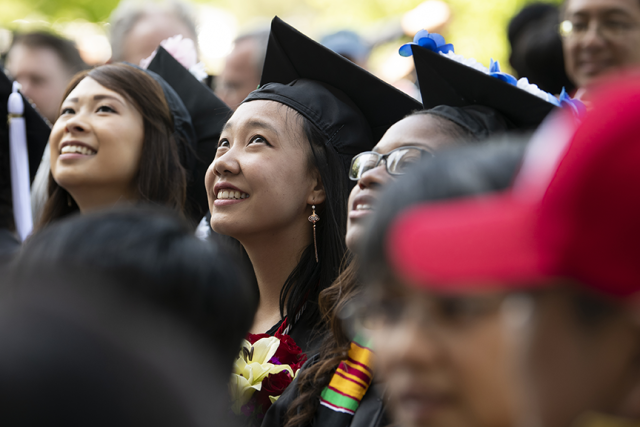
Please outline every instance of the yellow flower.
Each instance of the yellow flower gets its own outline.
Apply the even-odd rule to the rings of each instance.
[[[289,365],[275,365],[268,362],[275,354],[281,341],[276,337],[261,338],[252,345],[244,339],[239,356],[234,363],[234,369],[229,386],[232,402],[232,409],[235,414],[241,414],[241,409],[250,399],[255,391],[259,391],[266,376],[287,370],[293,376],[294,373]]]

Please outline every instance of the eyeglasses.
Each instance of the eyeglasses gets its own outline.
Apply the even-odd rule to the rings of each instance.
[[[593,22],[597,23],[596,28],[597,33],[604,39],[611,40],[622,38],[629,32],[640,27],[638,23],[628,22],[613,19],[604,21],[594,20],[584,20],[576,21],[566,20],[562,22],[559,27],[559,32],[562,37],[566,39],[578,39],[584,37],[590,29],[592,21]]]
[[[349,172],[349,178],[355,181],[359,180],[364,173],[379,166],[383,160],[387,171],[390,175],[401,175],[405,173],[407,168],[411,165],[426,157],[434,157],[431,152],[423,148],[410,146],[398,148],[384,155],[371,151],[361,153],[355,156],[352,160]]]

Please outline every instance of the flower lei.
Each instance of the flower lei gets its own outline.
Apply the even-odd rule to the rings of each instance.
[[[248,334],[247,338],[243,343],[238,357],[234,363],[234,367],[229,386],[233,412],[237,415],[243,415],[248,417],[248,425],[259,425],[268,409],[281,395],[294,379],[307,357],[296,344],[292,337],[281,332],[282,326],[286,325],[286,320],[273,337],[267,334]]]
[[[582,102],[576,99],[569,97],[564,88],[558,98],[549,93],[542,90],[536,85],[530,83],[526,77],[518,79],[506,73],[501,72],[499,62],[491,59],[491,64],[489,69],[474,59],[464,57],[455,53],[453,44],[445,44],[445,39],[440,34],[430,33],[426,30],[420,30],[414,37],[413,42],[402,45],[399,50],[399,54],[405,57],[412,56],[411,45],[417,45],[423,47],[483,73],[526,91],[558,107],[569,109],[575,116],[580,117],[586,113],[586,108]]]

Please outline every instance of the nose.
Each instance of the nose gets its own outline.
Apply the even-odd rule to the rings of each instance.
[[[373,342],[383,374],[395,370],[414,369],[418,368],[422,369],[435,366],[441,361],[445,352],[440,341],[430,328],[421,327],[420,322],[408,319],[399,327],[391,329],[383,329],[373,334]]]
[[[65,124],[65,132],[70,133],[82,133],[88,131],[88,126],[81,114],[75,114],[68,119]]]
[[[357,184],[362,190],[369,188],[369,189],[379,187],[385,185],[392,177],[387,173],[385,164],[382,161],[378,166],[363,173]]]
[[[213,174],[219,177],[226,175],[231,175],[238,174],[240,170],[240,165],[238,161],[237,156],[235,152],[234,147],[232,147],[222,154],[223,155],[216,156],[210,168]]]
[[[589,24],[587,31],[583,35],[581,41],[582,47],[600,47],[606,44],[607,39],[603,36],[602,31],[601,24],[594,20],[591,20]]]

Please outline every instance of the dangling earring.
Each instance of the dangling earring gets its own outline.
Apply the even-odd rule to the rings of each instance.
[[[315,209],[315,205],[312,205],[312,215],[308,217],[308,219],[313,225],[314,245],[316,262],[318,263],[319,262],[318,257],[317,242],[316,237],[316,224],[320,219],[320,217],[316,214]]]
[[[69,194],[67,194],[67,203],[70,208],[72,205],[71,198]]]

